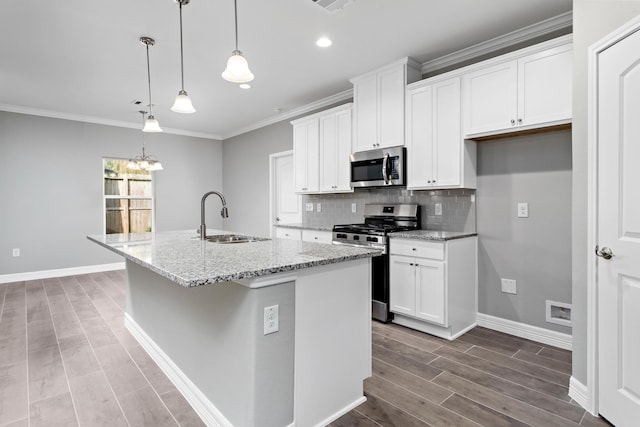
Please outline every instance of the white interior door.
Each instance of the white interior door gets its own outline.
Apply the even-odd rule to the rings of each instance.
[[[640,32],[636,32],[599,53],[598,59],[598,86],[597,97],[598,124],[597,139],[598,143],[597,192],[598,201],[597,222],[597,241],[600,252],[596,268],[597,272],[599,376],[598,401],[600,414],[618,427],[637,426],[640,419],[640,175]],[[613,256],[607,260],[609,251]]]
[[[294,190],[294,180],[293,151],[271,155],[271,186],[272,224],[280,224],[300,223],[302,215],[301,206],[301,198]]]

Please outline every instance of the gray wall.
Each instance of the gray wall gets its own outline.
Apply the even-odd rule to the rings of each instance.
[[[0,211],[0,275],[103,264],[123,261],[119,257],[89,242],[85,235],[102,233],[103,222],[102,205],[102,157],[128,158],[141,153],[142,132],[138,130],[27,115],[0,111],[0,192],[2,203]],[[144,135],[148,152],[161,160],[165,170],[156,173],[156,229],[162,230],[191,228],[195,230],[200,222],[199,211],[200,196],[210,189],[222,189],[222,142],[163,133]],[[211,209],[207,225],[219,229],[223,225],[216,208]],[[21,248],[21,257],[12,257],[12,248]]]
[[[573,376],[583,384],[587,385],[587,338],[586,334],[587,322],[587,259],[591,256],[591,248],[587,248],[587,110],[588,88],[587,83],[588,73],[587,62],[589,46],[593,44],[640,13],[640,1],[592,0],[574,0],[573,5],[574,27],[574,68],[573,99],[573,152],[572,251],[572,297],[574,306],[573,321]]]
[[[571,334],[570,327],[545,322],[545,300],[571,303],[571,131],[565,131],[524,136],[478,143],[477,225],[479,236],[478,260],[479,312],[527,324]],[[501,278],[515,279],[517,283],[517,295],[501,293]],[[517,202],[529,202],[529,218],[516,218]]]

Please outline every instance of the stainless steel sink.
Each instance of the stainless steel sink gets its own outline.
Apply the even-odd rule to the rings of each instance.
[[[221,235],[215,235],[207,236],[206,240],[210,242],[223,244],[238,243],[245,243],[252,242],[270,240],[266,238],[255,237],[235,234],[223,234]]]

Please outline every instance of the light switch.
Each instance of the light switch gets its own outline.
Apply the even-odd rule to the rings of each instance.
[[[528,203],[522,202],[521,202],[517,204],[517,217],[521,218],[525,218],[529,217],[529,208]]]

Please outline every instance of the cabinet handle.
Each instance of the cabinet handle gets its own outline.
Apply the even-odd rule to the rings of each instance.
[[[412,251],[416,251],[417,249],[416,248],[412,248]]]
[[[520,117],[518,120],[518,124],[522,124],[523,122],[523,121]]]
[[[414,266],[414,264],[412,263],[408,264],[411,266]]]
[[[515,120],[513,119],[511,119],[511,125],[514,126],[515,126]]]
[[[318,237],[314,237],[314,240],[318,240]]]

